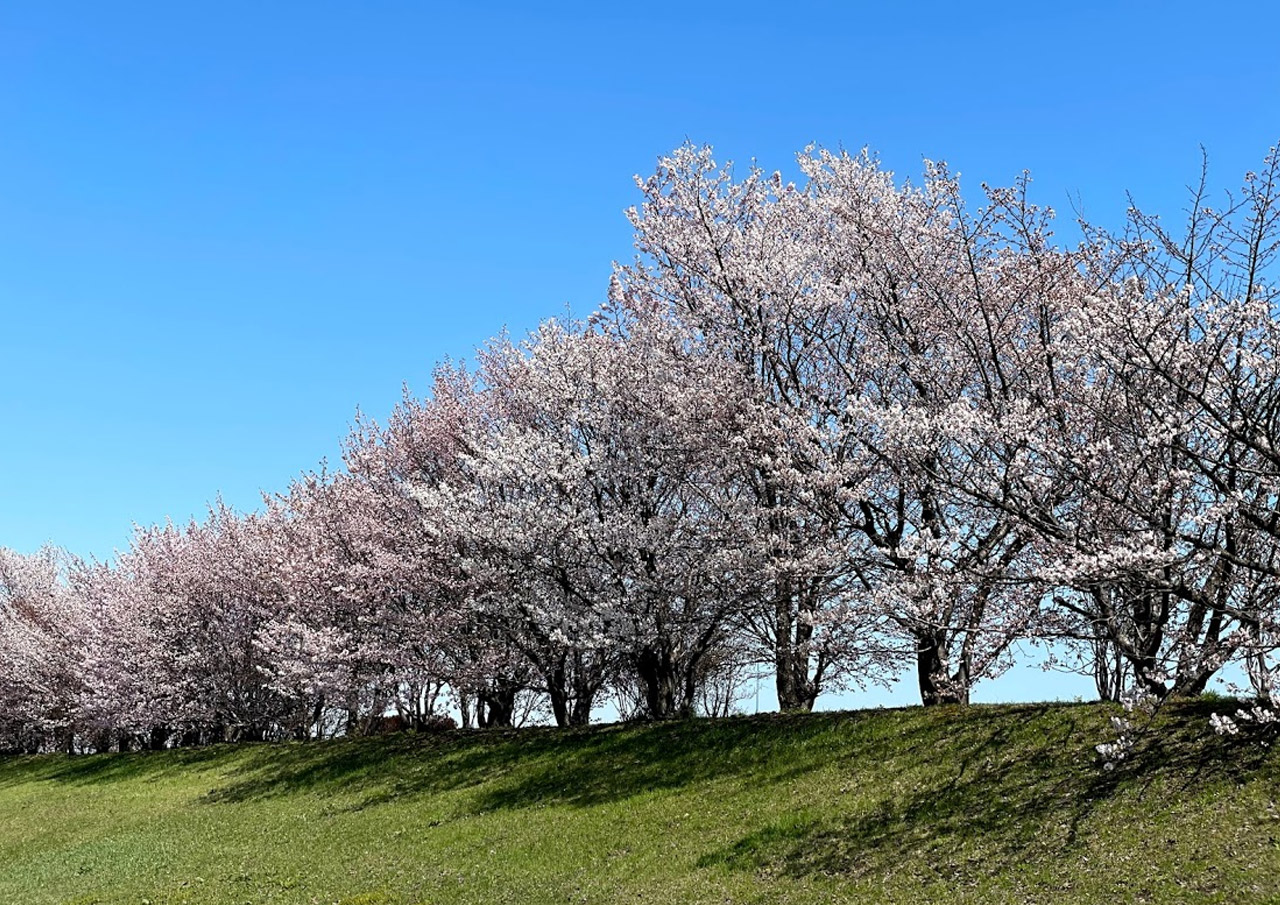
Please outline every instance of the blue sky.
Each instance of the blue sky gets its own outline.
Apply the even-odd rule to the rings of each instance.
[[[80,554],[106,557],[127,543],[132,524],[198,515],[217,493],[243,509],[326,457],[333,460],[357,406],[379,418],[399,399],[401,383],[424,389],[436,361],[465,356],[504,326],[519,334],[550,315],[587,312],[603,297],[612,261],[632,254],[623,209],[638,199],[631,179],[685,139],[713,144],[719,156],[787,171],[806,143],[875,149],[892,170],[914,176],[923,156],[948,160],[972,189],[1032,170],[1035,198],[1068,214],[1076,196],[1091,219],[1115,224],[1131,191],[1144,206],[1176,214],[1206,146],[1216,183],[1230,187],[1280,136],[1280,71],[1271,56],[1278,15],[1269,4],[862,4],[751,5],[363,3],[77,4],[52,1],[6,6],[0,25],[0,544],[29,551],[50,540]]]

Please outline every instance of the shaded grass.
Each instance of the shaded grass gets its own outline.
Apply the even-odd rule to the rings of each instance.
[[[1108,739],[1108,708],[1098,705],[1028,705],[776,716],[560,731],[462,732],[303,744],[271,744],[73,758],[50,756],[0,761],[0,902],[344,902],[348,903],[701,901],[787,902],[1280,901],[1280,817],[1274,805],[1280,772],[1270,750],[1210,734],[1207,715],[1222,702],[1171,708],[1117,771],[1102,771],[1092,746]]]

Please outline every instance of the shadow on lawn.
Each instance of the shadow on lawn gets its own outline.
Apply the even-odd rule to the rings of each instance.
[[[1108,738],[1108,709],[1094,705],[1024,705],[755,717],[562,731],[549,729],[441,733],[315,743],[261,744],[73,758],[22,758],[0,763],[0,786],[33,780],[93,784],[121,780],[185,779],[193,771],[203,771],[212,790],[201,798],[207,807],[300,796],[330,799],[337,810],[356,810],[449,792],[463,814],[548,806],[585,807],[717,781],[699,794],[734,794],[733,787],[790,784],[811,775],[810,798],[830,795],[820,806],[794,811],[701,858],[703,868],[872,877],[903,870],[919,870],[925,879],[952,881],[996,872],[1022,861],[1057,858],[1074,844],[1081,825],[1119,786],[1155,797],[1171,789],[1240,781],[1253,773],[1267,755],[1258,745],[1218,740],[1208,729],[1208,716],[1219,704],[1185,704],[1161,714],[1162,731],[1148,734],[1120,770],[1103,772],[1092,747]]]
[[[1190,703],[1170,707],[1159,718],[1160,731],[1144,733],[1131,757],[1112,773],[1102,770],[1092,746],[1106,738],[1101,708],[1005,708],[996,719],[958,717],[948,733],[916,731],[872,773],[889,783],[900,769],[910,771],[915,784],[883,791],[864,809],[830,809],[831,813],[789,815],[699,859],[699,866],[752,872],[773,871],[793,876],[828,875],[871,878],[908,870],[924,880],[952,883],[1003,872],[1018,864],[1052,863],[1076,843],[1082,823],[1122,786],[1152,800],[1157,809],[1167,803],[1155,796],[1244,781],[1261,767],[1269,752],[1255,743],[1218,739],[1208,730],[1208,717],[1221,703]],[[925,758],[917,746],[926,742],[933,748]],[[918,769],[922,763],[934,764],[932,771]]]
[[[43,754],[0,758],[0,789],[32,782],[45,782],[83,784],[99,784],[133,780],[157,780],[176,771],[186,773],[208,767],[217,767],[233,749],[229,745],[189,748],[160,751],[67,756]]]
[[[212,802],[235,802],[298,794],[359,794],[356,809],[441,792],[474,789],[469,808],[474,812],[562,804],[588,806],[721,777],[748,774],[754,782],[819,766],[787,756],[860,716],[835,715],[779,716],[602,727],[580,730],[533,729],[439,734],[265,747],[244,760],[207,799]]]
[[[1142,783],[1173,775],[1190,784],[1250,770],[1250,759],[1262,756],[1256,746],[1229,746],[1207,731],[1207,715],[1216,705],[1186,705],[1160,717],[1172,731],[1148,735],[1133,759],[1115,773],[1103,773],[1092,746],[1108,738],[1107,710],[1094,705],[1013,705],[926,711],[922,709],[757,717],[604,727],[572,731],[547,729],[477,732],[257,747],[239,761],[205,800],[226,803],[300,794],[340,797],[336,805],[354,810],[445,792],[468,791],[458,805],[469,813],[557,805],[586,807],[713,781],[734,781],[753,786],[788,783],[820,770],[829,783],[833,766],[863,803],[859,816],[837,825],[819,821],[808,827],[787,861],[800,871],[840,870],[870,844],[894,851],[911,850],[906,836],[927,830],[928,844],[963,843],[971,833],[989,834],[1009,857],[1043,836],[1046,822],[1063,827],[1058,841],[1070,842],[1080,821],[1121,783]],[[801,816],[765,832],[769,839],[743,838],[732,849],[708,857],[730,865],[746,866],[778,856],[779,841],[800,832]],[[850,811],[834,802],[831,814]],[[890,789],[903,776],[910,783]]]

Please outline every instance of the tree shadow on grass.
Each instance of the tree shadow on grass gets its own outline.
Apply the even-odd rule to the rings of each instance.
[[[779,869],[795,874],[873,874],[917,858],[950,870],[973,873],[972,858],[987,866],[1007,865],[1044,848],[1071,845],[1082,822],[1121,785],[1200,784],[1243,779],[1261,763],[1263,749],[1218,740],[1206,728],[1211,705],[1186,705],[1163,717],[1168,726],[1144,739],[1132,760],[1113,773],[1103,773],[1092,746],[1108,739],[1107,709],[1096,705],[1016,705],[752,717],[558,730],[463,731],[304,743],[265,743],[118,755],[19,758],[0,762],[0,786],[35,781],[92,784],[207,774],[210,791],[201,798],[208,807],[304,795],[327,800],[341,811],[461,792],[449,806],[470,813],[552,806],[587,807],[728,780],[749,787],[794,783],[821,771],[821,795],[830,787],[831,800],[814,813],[796,813],[746,833],[737,842],[703,857],[701,864],[739,870]]]
[[[14,756],[0,759],[0,789],[28,783],[43,782],[91,785],[133,780],[155,780],[178,772],[187,773],[207,767],[215,767],[231,756],[235,756],[247,746],[216,745],[207,747],[173,749],[158,751],[80,755],[49,754]]]
[[[753,786],[794,782],[813,772],[847,769],[852,782],[884,784],[896,769],[926,763],[959,768],[948,790],[932,790],[918,808],[965,807],[965,796],[995,790],[1002,779],[981,765],[1005,755],[1012,735],[1031,733],[1036,743],[1047,726],[1066,734],[1045,762],[1043,770],[1057,770],[1064,757],[1091,776],[1097,772],[1091,746],[1104,739],[1105,714],[1097,708],[1062,705],[1024,705],[927,711],[922,708],[800,715],[764,715],[756,717],[599,727],[569,731],[549,729],[451,733],[265,747],[242,760],[206,798],[209,803],[228,803],[302,794],[341,797],[349,810],[449,792],[469,791],[461,806],[471,813],[545,806],[588,807],[725,779]],[[1084,716],[1089,728],[1073,732],[1075,712]]]
[[[1055,863],[1080,840],[1082,824],[1122,787],[1149,800],[1153,809],[1167,807],[1193,789],[1240,783],[1258,774],[1270,752],[1254,743],[1218,739],[1208,730],[1208,717],[1221,703],[1192,703],[1168,707],[1117,770],[1105,771],[1092,746],[1107,739],[1103,708],[1004,708],[995,718],[981,719],[972,711],[956,719],[946,733],[918,731],[902,739],[874,771],[850,764],[851,774],[886,783],[882,793],[847,811],[787,815],[700,859],[699,866],[751,872],[776,871],[795,877],[819,875],[866,879],[909,870],[924,880],[954,883],[1002,873],[1019,864]],[[904,788],[891,786],[891,780],[905,771],[913,781]]]
[[[798,717],[782,716],[611,726],[577,730],[530,729],[347,740],[324,744],[296,744],[255,752],[230,773],[225,783],[206,797],[209,802],[226,803],[300,794],[358,795],[357,808],[465,789],[475,790],[468,807],[475,812],[559,804],[584,807],[727,776],[750,773],[754,781],[795,771],[796,760],[779,756],[781,750],[791,753],[857,715],[832,714]],[[818,767],[816,759],[810,766],[801,761],[800,770]]]

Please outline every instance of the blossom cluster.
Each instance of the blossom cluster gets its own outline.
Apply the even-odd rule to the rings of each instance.
[[[1231,663],[1247,676],[1258,706],[1214,721],[1220,733],[1269,724],[1280,616],[1280,328],[1270,276],[1278,247],[1277,153],[1224,210],[1193,205],[1183,234],[1136,210],[1119,235],[1084,225],[1080,245],[1055,245],[1052,212],[1030,203],[1026,177],[969,207],[946,166],[928,162],[919,185],[897,180],[871,155],[808,149],[798,157],[801,185],[752,167],[740,177],[705,148],[683,146],[638,184],[634,261],[616,267],[605,302],[585,322],[548,322],[522,341],[496,338],[466,367],[440,366],[428,396],[406,396],[385,424],[357,422],[338,471],[306,474],[250,515],[216,504],[204,522],[143,528],[111,564],[82,562],[52,549],[28,556],[0,550],[0,748],[77,750],[374,731],[394,712],[404,725],[430,726],[449,707],[468,725],[510,725],[538,709],[561,725],[584,724],[607,699],[623,714],[657,718],[731,710],[744,677],[771,676],[781,709],[810,709],[822,691],[914,674],[923,704],[966,704],[974,684],[1009,667],[1017,643],[1046,644],[1056,661],[1093,675],[1101,698],[1199,695]],[[1123,758],[1132,726],[1126,721],[1103,756]]]

